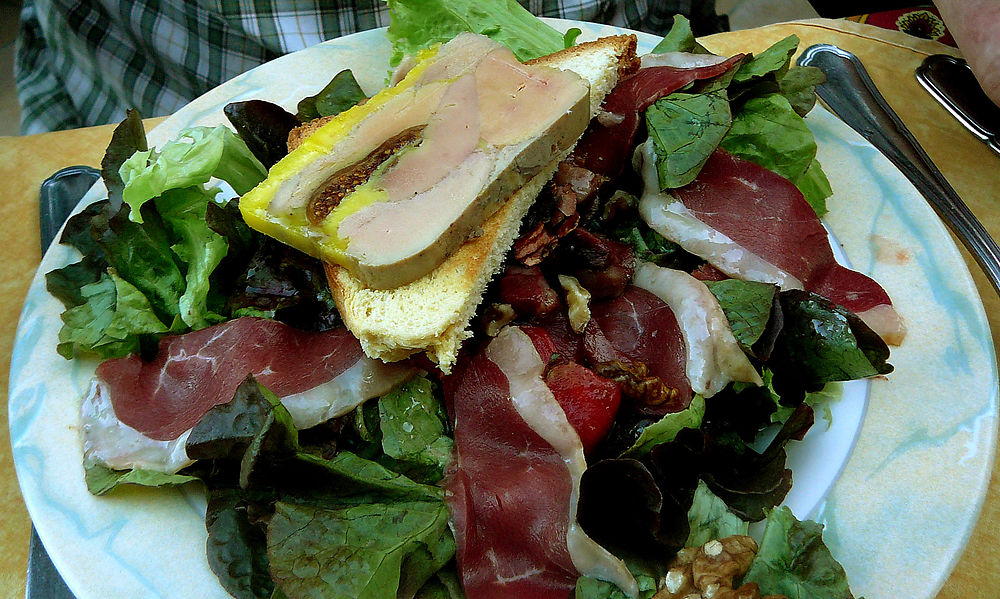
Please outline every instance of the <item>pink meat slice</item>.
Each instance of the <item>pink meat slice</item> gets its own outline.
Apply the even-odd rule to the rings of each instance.
[[[643,362],[647,366],[649,374],[656,376],[667,386],[677,389],[680,393],[678,401],[660,407],[664,413],[681,410],[688,405],[692,396],[692,389],[686,374],[687,353],[680,327],[673,312],[668,305],[655,295],[639,287],[629,286],[623,295],[613,299],[597,303],[591,307],[592,321],[585,331],[585,348],[595,348],[590,353],[598,352],[590,357],[592,361],[605,361],[609,359],[617,359],[609,349],[628,360]]]
[[[611,119],[602,119],[608,124],[603,124],[595,120],[579,142],[571,157],[574,163],[604,176],[615,177],[619,175],[630,158],[637,136],[641,122],[640,114],[656,101],[695,81],[715,78],[741,63],[745,55],[738,54],[718,64],[692,68],[682,68],[667,66],[642,68],[632,76],[619,83],[607,96],[602,106],[604,111],[613,115]]]
[[[485,350],[475,355],[456,376],[451,400],[454,406],[457,468],[448,485],[448,499],[457,545],[457,561],[466,595],[480,599],[532,599],[567,598],[574,587],[579,574],[573,564],[567,545],[568,509],[572,485],[566,465],[559,453],[525,422],[514,405],[507,376],[488,358]]]
[[[231,400],[239,384],[250,374],[280,397],[306,391],[334,378],[364,357],[359,342],[344,327],[319,333],[301,331],[275,321],[258,318],[240,318],[184,335],[164,337],[160,340],[158,355],[148,363],[136,356],[107,360],[98,367],[97,376],[111,389],[111,400],[116,416],[125,424],[156,440],[172,440],[195,425],[205,413],[213,407]]]
[[[849,269],[836,262],[826,231],[814,211],[794,184],[777,174],[752,162],[738,158],[720,149],[712,154],[694,182],[673,192],[698,219],[729,237],[747,249],[799,279],[807,290],[820,294],[854,312],[860,314],[878,306],[891,306],[891,299],[879,284],[865,275]]]

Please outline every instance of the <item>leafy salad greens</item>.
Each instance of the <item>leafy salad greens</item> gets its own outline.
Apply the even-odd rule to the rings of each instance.
[[[238,599],[295,597],[462,598],[454,557],[456,549],[442,486],[452,454],[453,434],[438,382],[422,374],[335,420],[299,432],[278,397],[249,377],[230,402],[211,409],[192,430],[185,449],[196,463],[177,474],[112,470],[98,463],[87,464],[87,486],[102,495],[122,484],[157,486],[201,481],[207,492],[208,561],[223,587]],[[765,387],[736,383],[708,400],[697,395],[686,409],[656,419],[626,409],[592,457],[583,480],[578,518],[589,535],[629,562],[644,598],[655,595],[668,563],[680,549],[747,532],[749,522],[766,521],[760,549],[741,581],[756,583],[763,593],[816,598],[851,598],[844,572],[821,541],[822,525],[800,521],[779,505],[793,482],[785,463],[787,446],[804,435],[829,383],[890,372],[885,344],[853,314],[815,294],[736,280],[709,283],[741,347],[760,368]],[[226,127],[189,129],[156,151],[148,148],[138,113],[132,111],[115,132],[102,167],[109,196],[70,219],[60,241],[81,250],[82,260],[47,274],[48,289],[66,305],[58,350],[63,357],[150,355],[161,336],[184,333],[244,315],[266,316],[303,328],[322,331],[340,324],[319,263],[247,228],[230,196],[251,189],[282,154],[288,131],[301,121],[337,113],[365,98],[352,74],[345,70],[317,94],[298,103],[297,116],[262,101],[236,102],[225,109],[239,136]],[[773,170],[795,183],[820,216],[831,189],[816,158],[816,142],[801,118],[815,102],[813,88],[823,77],[816,69],[788,66],[798,41],[791,36],[714,80],[691,85],[654,103],[644,114],[662,188],[690,183],[716,146]],[[508,45],[522,61],[572,45],[576,33],[560,34],[512,1],[389,0],[393,64],[419,49],[472,30]],[[631,246],[637,258],[690,271],[702,262],[647,227],[634,211],[634,188],[626,181],[586,226]],[[704,52],[681,16],[653,52]],[[610,583],[581,577],[574,593],[578,599],[617,599],[626,595]]]

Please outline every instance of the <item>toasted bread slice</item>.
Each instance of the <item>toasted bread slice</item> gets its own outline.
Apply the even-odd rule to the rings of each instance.
[[[501,269],[505,257],[517,235],[522,219],[561,161],[570,153],[568,149],[546,166],[519,190],[484,223],[479,234],[468,240],[432,272],[408,284],[391,289],[375,289],[367,287],[343,267],[327,264],[326,269],[333,296],[346,325],[355,335],[368,355],[388,361],[400,360],[423,351],[447,373],[456,360],[460,344],[472,335],[469,325],[489,281]],[[631,35],[620,35],[589,42],[537,59],[532,63],[576,72],[590,84],[591,117],[596,115],[606,94],[624,77],[637,69],[636,38]],[[294,147],[318,125],[307,124],[289,136],[289,146]]]

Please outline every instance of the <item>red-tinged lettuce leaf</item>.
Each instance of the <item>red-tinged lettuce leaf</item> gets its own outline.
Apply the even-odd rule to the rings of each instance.
[[[782,594],[791,599],[853,599],[843,567],[835,560],[822,540],[823,525],[809,521],[798,521],[787,507],[781,507],[769,513],[758,553],[742,581],[757,583],[762,594]]]
[[[266,599],[271,597],[274,590],[266,550],[266,536],[263,529],[251,521],[249,514],[252,510],[242,493],[234,489],[210,490],[208,497],[206,516],[206,527],[208,535],[206,550],[209,565],[218,578],[221,585],[236,599]]]
[[[214,406],[205,414],[193,428],[186,441],[185,451],[190,458],[196,460],[216,459],[221,460],[241,460],[254,438],[273,422],[273,413],[275,406],[266,394],[265,389],[255,382],[252,377],[248,377],[237,388],[233,399],[226,403]]]
[[[148,145],[143,124],[139,111],[133,108],[128,110],[125,119],[116,127],[101,163],[101,174],[108,192],[108,197],[114,206],[120,206],[125,185],[119,172],[121,165],[136,152],[144,152],[148,150]]]
[[[277,104],[262,100],[251,100],[229,103],[224,107],[223,112],[253,155],[268,169],[288,153],[287,141],[290,131],[300,124],[300,120]]]
[[[354,106],[366,98],[366,95],[358,83],[351,70],[345,69],[336,74],[326,86],[316,94],[298,101],[296,119],[305,122],[327,116],[334,116]]]
[[[619,556],[643,555],[655,558],[669,559],[673,552],[682,547],[688,535],[686,513],[690,497],[665,495],[650,469],[641,461],[631,458],[600,460],[589,466],[581,478],[581,493],[578,508],[578,521],[590,537]],[[683,477],[686,482],[691,477]]]
[[[288,596],[309,599],[395,599],[400,589],[401,573],[405,571],[408,579],[406,585],[415,587],[413,593],[454,556],[454,544],[448,526],[448,511],[444,502],[409,502],[386,504],[372,503],[336,509],[278,502],[268,525],[268,555],[274,580]]]
[[[249,228],[243,220],[235,200],[223,206],[210,202],[205,216],[209,227],[229,243],[229,251],[212,274],[211,283],[214,294],[225,298],[225,311],[232,315],[252,313],[266,316],[303,330],[324,331],[340,325],[341,321],[320,261]]]

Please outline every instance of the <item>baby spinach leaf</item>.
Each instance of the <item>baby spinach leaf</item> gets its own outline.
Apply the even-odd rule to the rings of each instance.
[[[402,571],[408,568],[408,574],[424,573],[425,579],[408,582],[418,589],[431,576],[426,567],[415,570],[407,567],[407,561],[420,554],[439,568],[450,560],[454,552],[454,543],[441,540],[449,537],[447,508],[443,502],[409,502],[385,504],[373,503],[338,509],[330,509],[279,502],[268,526],[268,554],[274,579],[287,595],[309,599],[396,599]]]
[[[826,76],[820,68],[809,66],[796,66],[791,68],[778,80],[779,92],[787,98],[790,104],[797,114],[803,117],[815,106],[816,96],[815,88],[826,81]]]
[[[431,381],[424,377],[414,377],[410,381],[398,386],[378,400],[380,418],[379,423],[382,435],[382,446],[387,456],[421,469],[430,470],[422,479],[428,482],[435,482],[443,476],[444,469],[451,456],[453,441],[445,432],[446,415],[442,403],[433,393]]]
[[[802,181],[800,190],[821,217],[825,210],[825,199],[828,195],[829,184],[823,185],[825,177],[815,161],[817,146],[812,133],[784,96],[774,93],[748,99],[734,116],[731,130],[721,142],[721,146],[732,154],[751,161],[775,172],[795,183]]]
[[[671,28],[663,38],[650,52],[654,54],[672,52],[693,52],[700,48],[695,39],[688,19],[682,15],[678,14],[673,16],[673,21]]]
[[[680,187],[693,181],[711,154],[726,135],[732,124],[729,103],[724,90],[719,90],[703,94],[673,93],[655,103],[646,110],[646,120],[649,137],[654,146],[659,183],[661,190]]]
[[[334,116],[354,106],[366,98],[365,94],[358,83],[351,70],[345,69],[336,74],[326,86],[316,94],[299,100],[296,117],[301,123],[327,116]]]
[[[748,352],[765,331],[770,318],[774,299],[777,289],[775,285],[734,279],[705,283],[716,297],[728,320],[734,336],[743,349]]]
[[[741,583],[753,582],[759,585],[761,594],[782,594],[791,599],[853,599],[843,567],[835,560],[822,540],[822,525],[811,521],[798,521],[789,508],[783,506],[769,513],[758,553]]]
[[[746,61],[740,66],[733,79],[733,84],[744,84],[752,80],[764,77],[768,75],[773,75],[779,78],[788,71],[791,58],[797,48],[799,41],[798,37],[793,34],[776,43],[757,55]]]
[[[792,290],[781,292],[780,297],[784,318],[784,325],[768,365],[774,370],[776,386],[781,392],[782,385],[800,387],[807,390],[815,390],[827,382],[853,380],[892,372],[892,366],[886,362],[889,352],[885,343],[856,315],[820,296],[806,291]]]

